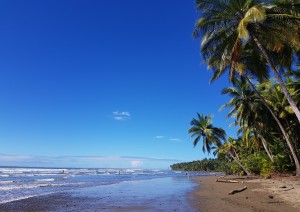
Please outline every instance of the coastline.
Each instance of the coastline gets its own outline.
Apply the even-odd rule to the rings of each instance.
[[[231,176],[212,176],[186,177],[185,175],[180,177],[172,177],[133,181],[125,181],[120,183],[97,186],[78,188],[61,192],[33,197],[1,204],[0,205],[0,211],[54,211],[58,212],[67,211],[107,211],[111,212],[118,211],[174,211],[191,212],[195,211],[206,212],[224,211],[233,212],[251,212],[279,212],[286,211],[293,212],[300,211],[300,183],[299,178],[287,177],[281,177],[270,179],[266,179]],[[227,194],[231,191],[245,186],[247,186],[247,190],[231,195]],[[237,183],[215,182],[218,179],[240,181]]]
[[[194,191],[191,194],[193,198],[192,204],[196,209],[197,211],[206,212],[224,211],[233,212],[237,212],[241,211],[246,212],[254,211],[267,212],[279,212],[286,211],[293,212],[300,211],[300,180],[282,178],[280,179],[251,179],[228,176],[221,179],[229,179],[238,180],[240,183],[234,183],[216,182],[217,176],[204,176],[202,177],[198,177],[193,179],[198,185]],[[231,190],[243,188],[244,186],[248,186],[245,191],[231,195],[228,194]]]
[[[196,211],[189,203],[189,197],[188,193],[193,191],[196,185],[189,179],[185,176],[179,177],[170,177],[133,181],[126,181],[118,183],[98,186],[78,188],[61,192],[33,197],[0,204],[0,212],[12,212],[53,211],[57,212],[74,211],[89,211],[87,212],[102,211],[108,212],[127,211],[129,212],[134,211],[159,211],[163,212],[176,211],[186,211],[191,212]]]

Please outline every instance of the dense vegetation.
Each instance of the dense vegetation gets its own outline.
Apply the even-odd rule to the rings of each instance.
[[[204,159],[202,160],[201,160],[189,162],[178,163],[171,165],[171,169],[173,170],[190,171],[194,171],[213,172],[228,172],[229,170],[228,164],[226,161],[217,159]]]
[[[236,138],[227,137],[224,130],[213,126],[211,116],[198,114],[196,118],[192,118],[190,132],[196,146],[202,140],[202,150],[210,152],[212,149],[218,160],[228,162],[226,166],[227,171],[236,173],[269,175],[274,172],[293,172],[300,175],[300,91],[300,0],[272,0],[268,1],[254,0],[196,0],[196,5],[200,15],[195,27],[194,35],[201,38],[201,53],[204,60],[213,73],[211,82],[217,80],[220,76],[228,71],[231,86],[222,90],[222,94],[229,96],[231,99],[220,108],[229,108],[228,117],[234,119],[233,125],[239,127]],[[199,165],[201,170],[210,170],[211,166],[203,167]],[[193,163],[193,168],[197,166]]]

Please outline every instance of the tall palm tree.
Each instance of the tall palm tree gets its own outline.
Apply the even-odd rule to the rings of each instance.
[[[299,131],[300,127],[297,123],[297,121],[293,115],[293,112],[284,95],[278,84],[279,83],[275,83],[272,81],[268,81],[263,83],[258,86],[258,89],[260,89],[267,102],[273,109],[278,115],[278,116],[282,121],[284,124],[285,131],[289,133],[289,139],[287,143],[288,146],[291,154],[294,159],[297,174],[299,175],[299,155],[300,157],[299,150],[297,153],[297,148],[296,148],[298,144],[297,141],[300,137]],[[298,92],[293,92],[294,88],[291,87],[291,83],[289,83],[289,89],[292,93],[296,94]]]
[[[260,100],[255,93],[250,87],[249,83],[245,82],[245,78],[234,78],[232,82],[234,86],[226,88],[222,90],[222,94],[227,94],[232,98],[227,103],[221,106],[220,110],[227,108],[231,108],[226,118],[233,117],[236,119],[236,125],[244,126],[245,124],[253,126],[255,122],[259,121],[262,114],[260,114],[261,108]]]
[[[228,14],[226,14],[224,18],[223,13],[212,14],[215,12],[213,11],[209,11],[210,7],[213,8],[213,6],[203,9],[207,14],[202,17],[196,26],[195,31],[196,35],[201,31],[205,34],[202,40],[202,47],[201,51],[204,58],[210,67],[213,69],[214,73],[211,82],[215,80],[227,70],[230,70],[230,79],[234,79],[234,71],[236,71],[246,79],[251,86],[253,90],[258,96],[260,100],[268,110],[277,124],[291,152],[295,152],[291,144],[290,138],[289,138],[285,128],[275,113],[270,106],[265,100],[252,82],[249,76],[256,76],[259,81],[262,81],[268,78],[268,70],[266,65],[267,61],[260,53],[253,40],[249,39],[248,41],[243,43],[239,35],[239,31],[233,28],[239,26],[239,20],[242,16],[242,11],[237,13],[232,12],[233,8],[239,7],[238,3],[242,4],[244,2],[233,1],[229,1],[226,3],[215,0],[210,2],[206,2],[207,5],[218,4],[220,8],[228,13],[231,13],[231,20],[227,20],[226,24],[222,22],[227,18]],[[212,13],[211,16],[218,17],[217,26],[212,25],[212,20],[206,19],[206,15]],[[285,60],[281,59],[282,64],[285,66],[290,66],[292,57],[288,57],[284,56]],[[294,157],[297,172],[300,176],[300,166],[298,158]],[[228,25],[229,22],[232,27],[223,28],[218,26],[223,24]],[[286,55],[290,55],[290,48],[282,50]],[[227,5],[231,3],[236,5],[230,9]],[[210,27],[212,27],[214,31],[213,32],[209,31]],[[235,17],[236,14],[240,14],[240,18]],[[252,1],[247,2],[251,3]]]
[[[240,131],[244,131],[245,142],[247,141],[251,134],[253,138],[253,134],[256,135],[254,140],[257,144],[260,140],[264,148],[273,163],[273,157],[268,148],[267,149],[267,144],[265,139],[263,135],[262,129],[264,125],[263,122],[267,120],[266,112],[262,106],[259,98],[254,91],[250,89],[250,84],[245,81],[245,78],[237,79],[239,78],[234,78],[233,83],[233,87],[226,88],[222,90],[222,94],[227,94],[232,97],[229,102],[222,106],[221,109],[228,107],[232,108],[226,117],[233,117],[236,119],[235,124],[241,127]]]
[[[263,124],[268,118],[268,112],[265,112],[261,104],[261,99],[263,99],[264,105],[267,105],[269,111],[275,119],[283,135],[294,160],[296,168],[296,174],[300,176],[300,165],[299,161],[295,147],[292,142],[283,126],[268,104],[271,104],[273,102],[266,102],[263,98],[259,98],[255,93],[259,93],[259,91],[253,92],[255,91],[250,90],[250,84],[247,83],[243,77],[239,81],[238,77],[233,79],[233,83],[234,87],[223,89],[222,94],[228,94],[233,98],[228,102],[220,108],[230,107],[232,108],[228,115],[230,117],[234,116],[237,119],[236,124],[237,124],[243,127],[245,124],[249,127],[255,128],[266,151],[268,153],[269,151],[265,142],[262,129]],[[271,154],[268,154],[271,160],[273,160]],[[270,94],[266,96],[271,96]]]
[[[211,148],[214,146],[221,146],[222,142],[226,140],[226,132],[221,128],[214,127],[212,123],[212,116],[210,115],[201,115],[197,112],[197,118],[193,118],[191,122],[190,121],[191,128],[187,132],[191,134],[191,138],[195,138],[193,143],[194,147],[198,144],[201,139],[202,139],[202,151],[210,153]]]
[[[205,0],[196,0],[197,8],[202,14],[195,27],[194,35],[197,36],[203,34],[201,45],[201,52],[205,60],[214,71],[213,79],[218,77],[229,67],[231,77],[234,70],[244,74],[246,68],[244,63],[241,63],[244,52],[242,47],[247,45],[260,54],[273,72],[281,87],[300,124],[300,112],[284,83],[276,67],[279,63],[277,58],[289,58],[291,63],[292,54],[290,50],[290,55],[283,55],[288,50],[294,49],[298,50],[300,47],[300,19],[299,12],[300,5],[290,1],[274,0],[272,5],[269,1],[253,0],[213,0],[209,1]],[[278,57],[271,57],[276,54]],[[285,61],[285,65],[289,63]]]

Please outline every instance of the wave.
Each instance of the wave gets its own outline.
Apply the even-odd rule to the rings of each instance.
[[[55,179],[53,178],[50,178],[46,179],[38,179],[35,181],[42,182],[48,182],[55,181]]]
[[[26,184],[28,185],[14,185],[4,186],[0,187],[0,191],[7,191],[11,190],[24,189],[29,189],[41,187],[45,186],[45,184],[28,184],[30,185]]]

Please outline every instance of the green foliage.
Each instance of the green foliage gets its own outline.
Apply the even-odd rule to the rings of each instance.
[[[291,164],[291,163],[287,155],[287,154],[282,153],[278,153],[278,154],[274,156],[274,171],[279,172],[291,172],[295,168],[293,164]]]
[[[227,173],[239,175],[243,175],[244,173],[242,169],[238,164],[233,161],[232,160],[229,164],[228,162],[228,171]]]
[[[170,166],[172,170],[193,171],[214,172],[227,172],[228,168],[227,163],[228,162],[217,159],[208,159],[204,158],[206,159],[189,162],[177,163]]]
[[[214,155],[218,155],[218,160],[223,162],[222,170],[234,174],[252,173],[268,177],[274,172],[285,172],[296,171],[300,176],[300,120],[299,115],[295,116],[299,112],[300,104],[300,71],[299,66],[300,62],[300,4],[294,1],[268,1],[258,0],[242,1],[230,0],[226,1],[220,0],[196,0],[196,6],[201,14],[195,26],[194,37],[201,37],[201,53],[204,60],[213,72],[212,82],[228,71],[233,87],[223,89],[222,93],[231,97],[230,101],[224,104],[222,108],[228,108],[229,112],[227,117],[235,119],[233,125],[238,126],[237,139],[229,138],[222,145],[214,139],[205,140],[211,133],[205,134],[204,125],[197,124],[190,128],[195,146],[201,138],[204,150],[214,149]],[[204,166],[192,161],[186,168],[193,164],[194,169],[209,170],[208,165]],[[269,74],[272,70],[275,78],[271,80]]]
[[[202,139],[202,150],[203,152],[207,151],[209,154],[212,147],[216,146],[220,146],[222,143],[226,138],[226,133],[222,128],[218,128],[212,125],[212,116],[210,115],[205,115],[205,116],[198,113],[197,114],[197,118],[193,118],[191,122],[190,121],[191,128],[187,131],[191,134],[191,138],[195,138],[193,143],[194,147],[198,144],[201,139]]]
[[[274,170],[274,166],[271,161],[268,157],[266,153],[262,151],[258,152],[255,152],[251,154],[248,155],[242,160],[247,168],[253,173],[265,177],[270,177],[271,174]]]

